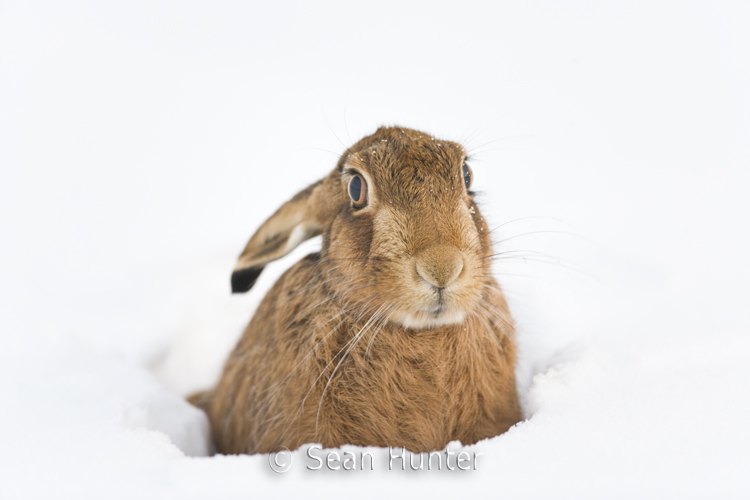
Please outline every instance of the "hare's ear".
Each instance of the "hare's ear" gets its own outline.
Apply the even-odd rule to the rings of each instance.
[[[302,242],[322,233],[326,213],[325,200],[322,194],[325,181],[321,180],[310,186],[296,195],[281,207],[268,219],[262,225],[251,238],[241,254],[231,277],[232,293],[246,293],[253,286],[266,264],[282,257],[290,252]]]

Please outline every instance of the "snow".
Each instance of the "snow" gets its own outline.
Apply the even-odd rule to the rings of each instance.
[[[380,4],[379,10],[352,4],[153,3],[16,2],[0,8],[0,386],[0,498],[330,498],[334,495],[538,498],[746,498],[750,493],[750,311],[750,239],[747,228],[750,144],[749,8],[742,4],[654,3],[645,4],[531,3],[515,6],[465,2],[459,5]],[[183,400],[186,394],[211,385],[259,300],[285,268],[321,243],[314,239],[266,269],[249,295],[229,295],[229,274],[252,231],[285,200],[329,171],[343,147],[384,123],[420,128],[438,140],[461,140],[473,157],[474,185],[490,228],[503,257],[495,265],[519,328],[518,381],[526,420],[501,436],[464,448],[471,457],[481,452],[476,471],[388,471],[388,450],[347,447],[335,453],[373,454],[373,471],[309,470],[308,446],[296,451],[288,473],[274,474],[267,456],[213,456],[205,416]]]

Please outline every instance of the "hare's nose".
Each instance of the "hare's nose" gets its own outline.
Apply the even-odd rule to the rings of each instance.
[[[439,289],[443,289],[453,282],[460,274],[464,265],[463,259],[460,252],[455,246],[444,244],[440,244],[428,248],[419,253],[416,259],[416,271],[420,277],[431,285]]]

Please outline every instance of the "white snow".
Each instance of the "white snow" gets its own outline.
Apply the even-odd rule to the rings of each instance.
[[[750,8],[741,4],[682,3],[615,4],[567,3],[485,4],[342,4],[5,2],[0,15],[0,498],[310,498],[403,496],[533,498],[745,498],[750,496],[750,272],[749,199],[750,131]],[[521,355],[517,373],[526,419],[505,434],[464,449],[480,455],[476,471],[388,471],[388,450],[348,447],[334,452],[372,453],[374,471],[308,471],[307,446],[294,453],[290,471],[273,473],[267,456],[212,456],[206,417],[183,400],[184,394],[211,385],[259,300],[283,270],[320,243],[314,239],[266,269],[250,295],[229,295],[229,274],[252,231],[286,199],[330,170],[344,147],[383,123],[417,127],[439,139],[461,140],[473,156],[474,181],[489,228],[504,256],[495,266],[518,323]]]

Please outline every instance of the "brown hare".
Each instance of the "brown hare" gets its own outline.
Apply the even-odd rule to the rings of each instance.
[[[425,133],[398,127],[382,127],[347,150],[329,175],[298,193],[271,216],[249,240],[231,277],[233,292],[249,291],[266,264],[287,254],[301,242],[322,233],[322,250],[307,256],[286,271],[266,295],[230,357],[216,388],[190,397],[191,402],[207,412],[218,449],[222,453],[266,453],[314,442],[330,448],[346,444],[405,448],[418,453],[442,448],[455,439],[466,445],[503,433],[521,419],[514,373],[516,355],[513,324],[503,293],[491,273],[492,247],[488,228],[473,199],[472,176],[463,147],[453,142],[437,140]]]

